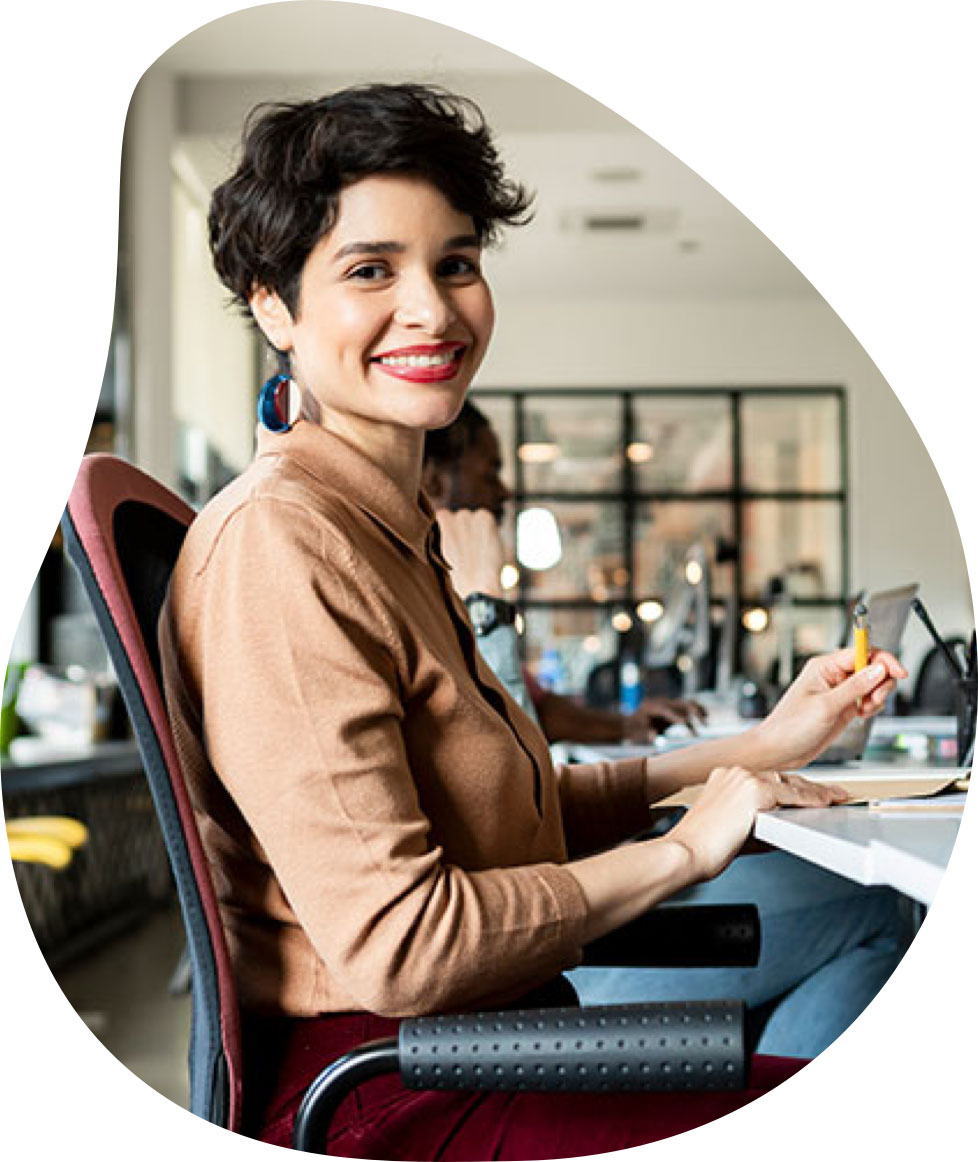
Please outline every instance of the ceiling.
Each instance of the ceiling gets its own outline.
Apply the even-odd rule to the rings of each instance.
[[[513,54],[444,25],[386,9],[320,0],[298,0],[246,9],[205,25],[173,46],[154,66],[172,73],[178,81],[178,154],[184,176],[203,196],[229,169],[244,113],[259,100],[309,96],[362,80],[423,79],[445,84],[475,98],[484,108],[510,172],[536,191],[536,217],[530,225],[514,232],[486,264],[495,289],[512,300],[550,298],[631,298],[712,299],[816,296],[812,287],[774,245],[716,191],[669,152],[586,94]],[[391,68],[392,44],[397,46],[397,68]]]

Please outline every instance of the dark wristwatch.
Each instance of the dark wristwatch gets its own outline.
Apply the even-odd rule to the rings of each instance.
[[[486,636],[500,626],[513,625],[515,621],[516,611],[515,605],[503,599],[477,592],[465,597],[465,603],[477,637]]]

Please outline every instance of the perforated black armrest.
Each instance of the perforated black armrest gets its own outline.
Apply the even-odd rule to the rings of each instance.
[[[698,967],[753,967],[758,963],[761,937],[759,913],[755,905],[699,905],[666,906],[652,909],[635,921],[586,946],[584,950],[584,966]]]
[[[744,1087],[747,1069],[743,1004],[738,1001],[693,1001],[586,1008],[537,1009],[418,1018],[402,1021],[398,1038],[365,1044],[327,1067],[308,1090],[293,1125],[293,1147],[313,1153],[325,1153],[329,1124],[342,1099],[360,1083],[378,1074],[399,1070],[406,1088],[481,1091],[589,1092],[738,1090]]]

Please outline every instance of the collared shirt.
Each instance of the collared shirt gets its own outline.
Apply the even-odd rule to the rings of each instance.
[[[401,1015],[505,1003],[578,963],[587,907],[580,885],[564,865],[570,852],[596,850],[640,829],[648,821],[643,762],[553,769],[544,738],[481,660],[465,611],[439,553],[432,509],[423,495],[409,500],[377,465],[335,435],[304,421],[282,436],[261,432],[254,463],[199,513],[188,534],[172,579],[160,626],[165,691],[178,750],[214,876],[242,1002],[249,1009],[299,1015],[356,1010]]]

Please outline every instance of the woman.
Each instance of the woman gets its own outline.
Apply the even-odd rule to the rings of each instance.
[[[582,947],[677,891],[719,872],[743,844],[757,811],[778,804],[825,805],[843,794],[772,772],[810,760],[855,714],[878,710],[902,669],[886,655],[855,676],[847,652],[811,664],[769,719],[737,740],[602,768],[553,770],[544,739],[481,662],[463,609],[438,550],[432,511],[420,488],[424,434],[453,420],[490,341],[494,308],[481,269],[481,251],[501,225],[524,219],[529,202],[522,188],[506,180],[478,112],[462,100],[425,87],[380,85],[264,111],[251,123],[237,172],[214,194],[210,238],[218,274],[259,326],[291,378],[265,393],[255,461],[194,522],[175,571],[160,629],[166,692],[178,747],[214,871],[246,1021],[249,1108],[263,1111],[254,1132],[285,1145],[301,1091],[321,1066],[353,1044],[390,1032],[404,1015],[562,997],[560,973],[578,962]],[[394,1079],[370,1082],[336,1121],[330,1152],[380,1157],[553,1157],[615,1149],[661,1136],[662,1104],[648,1098],[406,1094]],[[613,847],[646,823],[649,803],[687,783],[707,781],[699,803],[666,838]],[[707,1120],[757,1095],[671,1097],[672,1132]]]
[[[852,1024],[890,977],[912,938],[912,926],[899,894],[883,885],[865,887],[783,851],[773,850],[734,860],[717,878],[689,887],[668,902],[692,905],[746,903],[757,906],[763,936],[757,965],[746,967],[579,967],[568,978],[585,1006],[738,997],[747,1005],[749,1026],[756,1030],[758,1053],[807,1058],[817,1056]],[[501,601],[504,596],[499,577],[506,556],[498,527],[509,492],[500,478],[502,464],[498,442],[487,417],[468,399],[451,426],[426,434],[423,487],[437,512],[442,551],[452,570],[453,585],[462,596],[477,594]],[[588,731],[608,731],[615,723],[609,712],[592,723],[573,699],[554,696],[542,703],[528,693],[521,670],[515,629],[505,614],[494,629],[479,625],[477,604],[473,616],[480,652],[515,700],[537,718],[547,738],[562,737],[554,728],[566,722],[567,737],[586,740]]]

